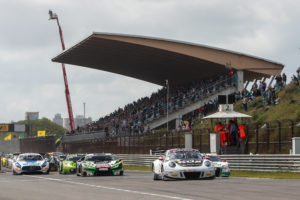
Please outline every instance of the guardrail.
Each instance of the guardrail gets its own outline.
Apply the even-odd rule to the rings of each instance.
[[[284,155],[279,155],[221,155],[220,157],[225,160],[227,160],[230,164],[230,168],[233,170],[238,170],[261,171],[281,171],[300,172],[300,156],[292,155]],[[132,154],[119,154],[118,157],[124,160],[124,165],[134,165],[151,166],[152,162],[160,156],[158,155]]]

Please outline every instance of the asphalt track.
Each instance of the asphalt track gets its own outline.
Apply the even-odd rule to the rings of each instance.
[[[169,181],[152,181],[152,172],[125,171],[125,176],[85,177],[78,177],[75,175],[61,175],[56,172],[52,172],[48,175],[33,174],[27,175],[12,175],[11,172],[0,173],[0,200],[71,200],[109,199],[110,200],[127,200],[138,199],[147,200],[154,199],[158,200],[179,199],[202,199],[209,200],[228,199],[232,200],[239,199],[254,199],[258,200],[271,199],[300,199],[300,180],[284,180],[262,179],[232,178],[217,178],[213,180]]]

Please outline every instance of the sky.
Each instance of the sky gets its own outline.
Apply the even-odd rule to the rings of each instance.
[[[300,56],[300,28],[299,24],[300,14],[300,0],[294,0],[189,0],[46,0],[0,0],[0,67],[1,71],[0,86],[1,95],[0,100],[0,123],[8,123],[25,119],[25,112],[40,112],[40,118],[44,117],[52,119],[56,113],[61,113],[63,118],[68,118],[61,64],[50,61],[62,51],[56,22],[48,20],[48,12],[51,8],[58,16],[63,32],[66,48],[71,47],[95,32],[102,32],[130,34],[171,39],[201,44],[240,52],[271,60],[285,65],[284,71],[289,79],[299,66]],[[160,86],[131,78],[102,71],[76,66],[66,65],[74,117],[84,113],[83,102],[86,106],[86,116],[96,120],[127,104],[158,90]]]

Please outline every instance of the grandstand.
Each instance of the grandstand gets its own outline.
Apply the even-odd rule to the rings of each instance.
[[[142,98],[88,125],[85,129],[91,131],[103,130],[108,133],[113,134],[120,134],[128,132],[133,133],[143,133],[156,128],[164,126],[168,122],[171,128],[178,127],[180,119],[192,113],[199,112],[201,107],[207,107],[208,104],[217,106],[216,97],[221,94],[230,94],[240,91],[244,88],[244,83],[258,79],[266,78],[280,74],[283,68],[282,64],[256,57],[221,49],[201,45],[161,39],[128,35],[101,33],[93,33],[93,34],[51,60],[55,62],[59,62],[73,65],[77,65],[124,75],[164,86],[167,79],[170,90],[168,109],[166,100],[167,91],[165,87],[154,93],[149,97]],[[168,117],[165,115],[168,110]]]

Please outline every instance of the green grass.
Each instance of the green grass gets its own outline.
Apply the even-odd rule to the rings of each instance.
[[[124,165],[124,169],[126,170],[130,170],[145,171],[152,171],[152,170],[151,166],[146,166],[132,165]]]
[[[291,119],[299,119],[300,117],[300,87],[298,87],[294,84],[289,84],[281,91],[277,92],[277,94],[280,98],[280,103],[277,105],[273,105],[269,106],[265,105],[262,104],[262,97],[258,97],[252,102],[248,104],[248,111],[246,112],[243,111],[243,107],[241,101],[236,104],[234,109],[239,112],[242,112],[248,114],[252,116],[251,122],[262,122],[278,120]]]
[[[300,179],[300,172],[269,172],[251,171],[245,171],[231,170],[231,177],[238,177],[257,178],[262,178],[281,179]],[[148,171],[152,171],[151,166],[145,166],[129,165],[125,165],[124,168],[126,170]]]
[[[300,172],[270,172],[252,171],[243,171],[231,170],[231,177],[239,177],[256,178],[263,178],[280,179],[300,179]]]

